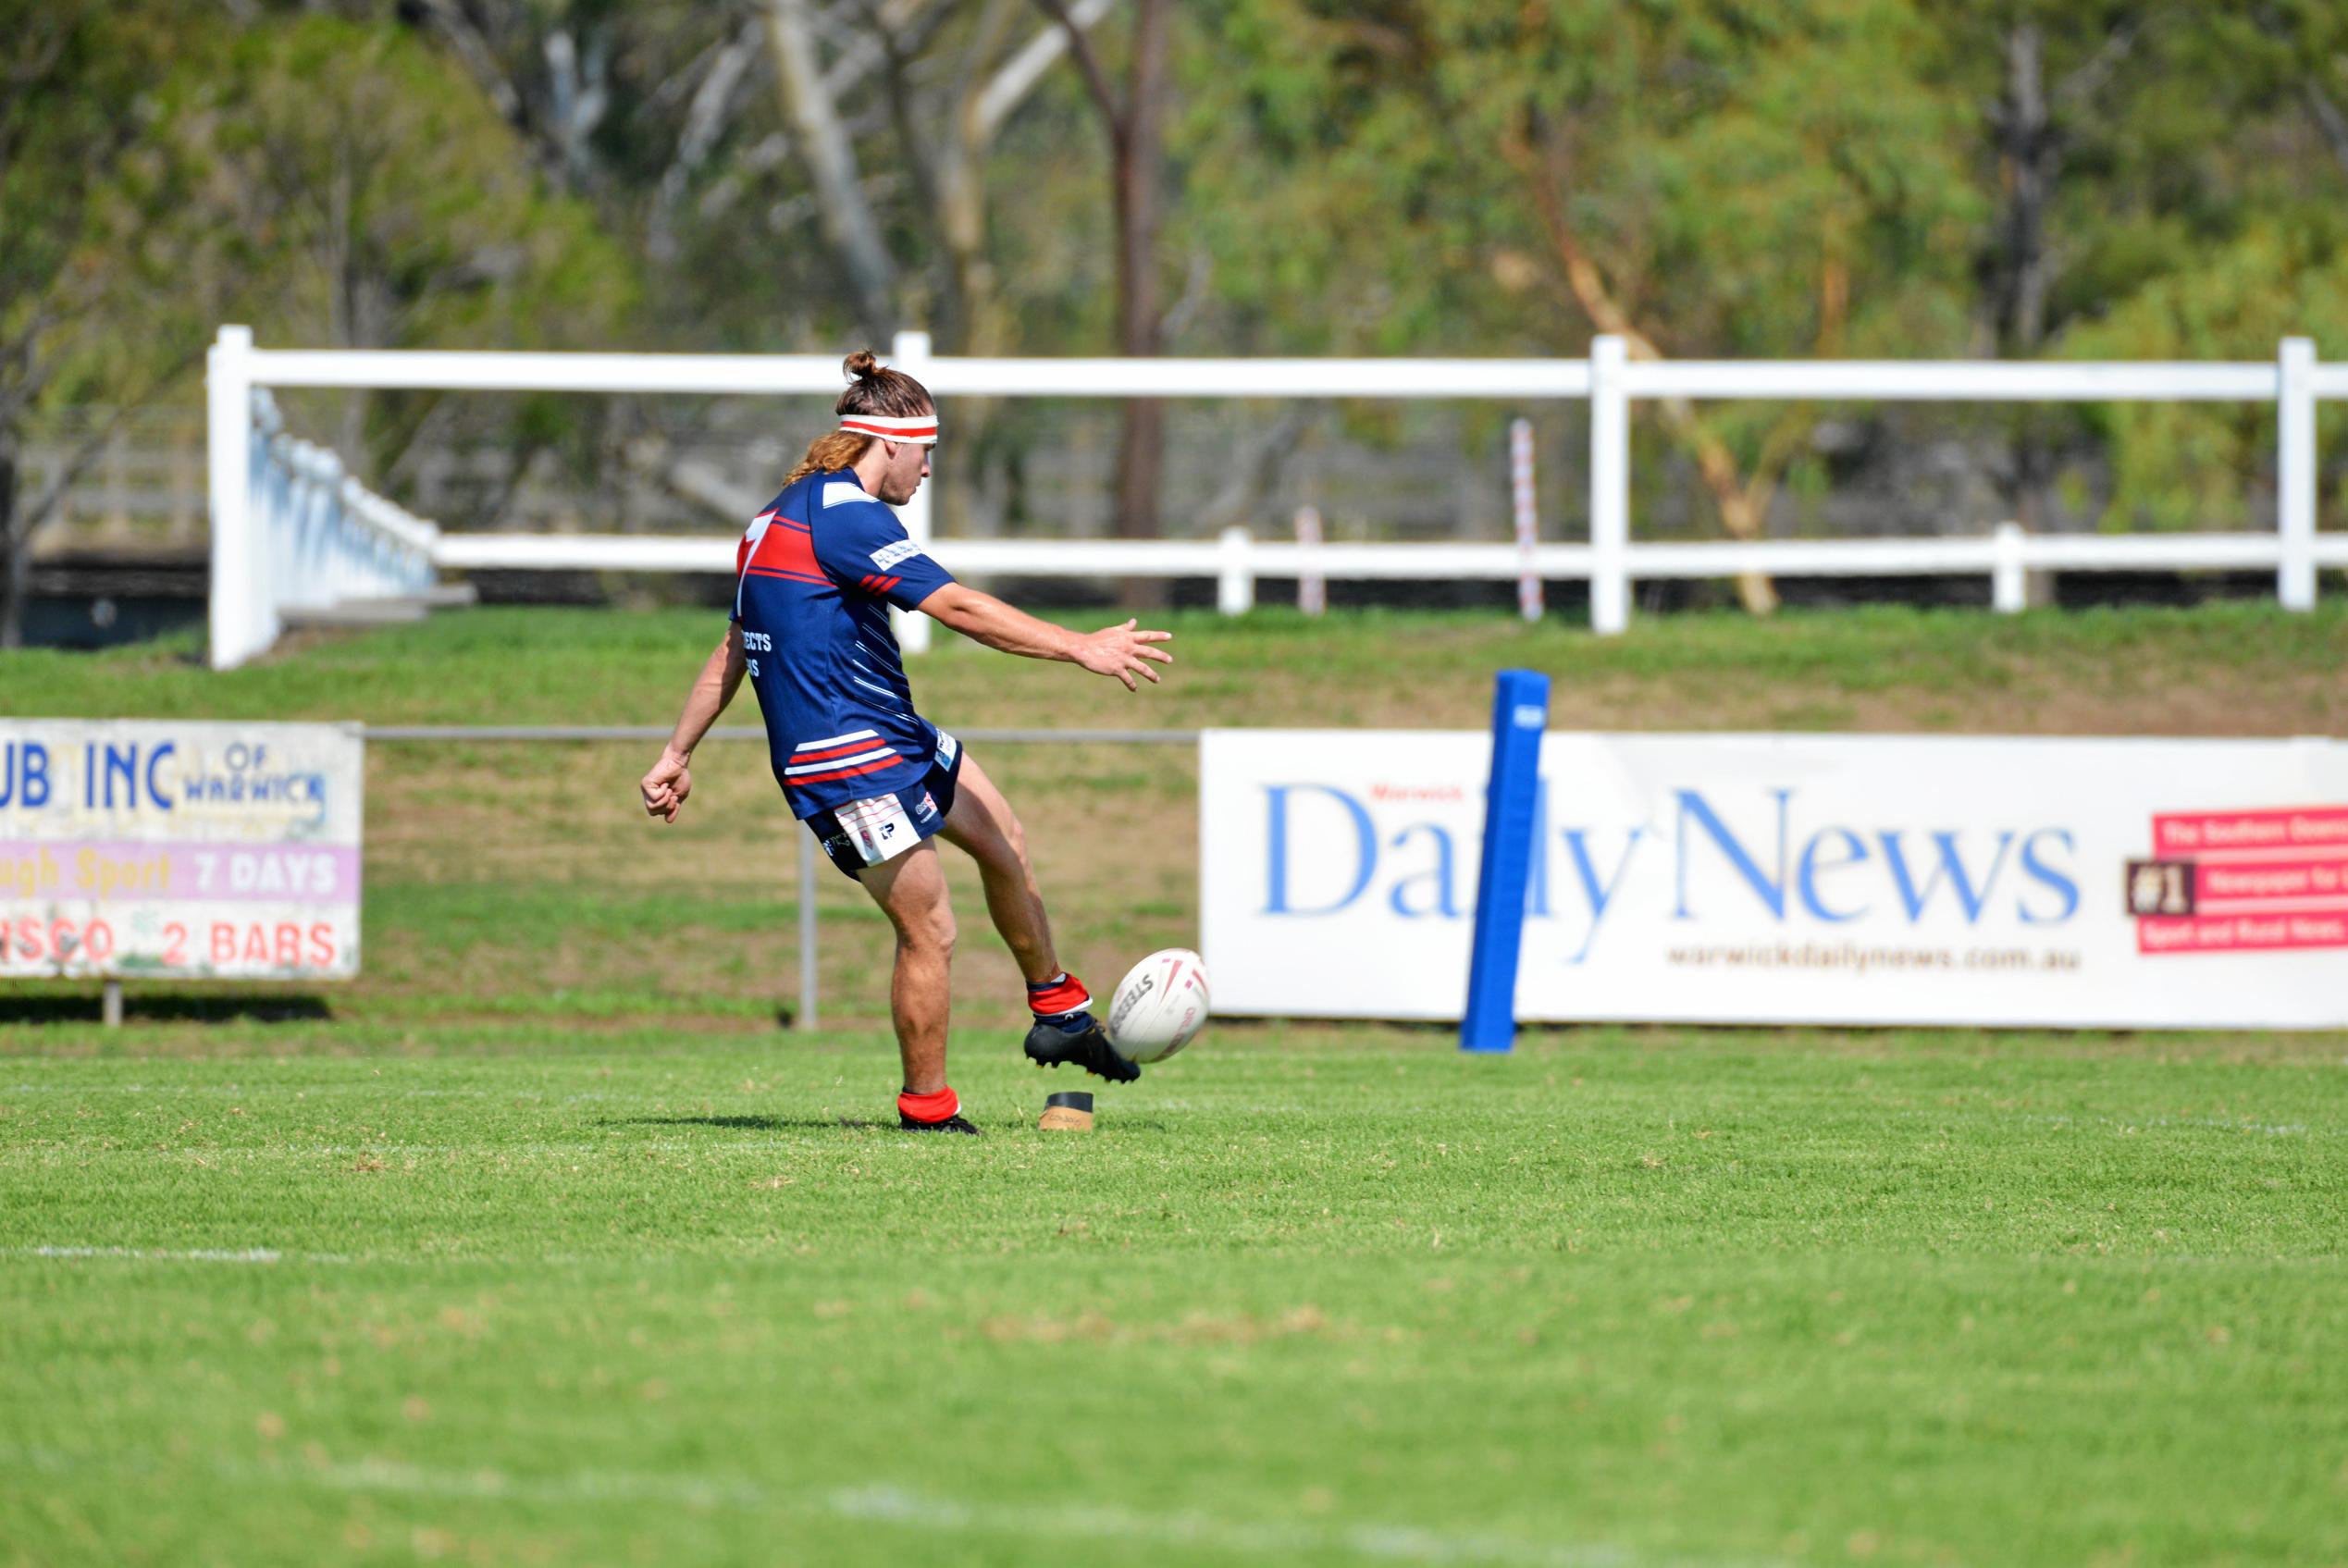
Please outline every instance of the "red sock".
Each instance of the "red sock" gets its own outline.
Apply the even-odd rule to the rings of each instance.
[[[901,1114],[918,1121],[928,1123],[941,1122],[959,1114],[958,1097],[948,1086],[933,1093],[921,1094],[900,1092],[896,1102]]]
[[[1065,971],[1045,982],[1030,983],[1027,988],[1032,1011],[1039,1018],[1057,1017],[1078,1011],[1089,1006],[1091,999],[1082,983],[1073,975]]]

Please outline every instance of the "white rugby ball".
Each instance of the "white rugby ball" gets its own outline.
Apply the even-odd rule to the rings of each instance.
[[[1210,1002],[1207,980],[1199,955],[1188,949],[1168,949],[1154,953],[1132,967],[1116,989],[1105,1026],[1112,1046],[1128,1060],[1142,1063],[1157,1062],[1180,1051],[1196,1036],[1208,1019]]]

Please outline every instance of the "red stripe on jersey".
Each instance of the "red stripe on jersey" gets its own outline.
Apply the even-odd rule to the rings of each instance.
[[[737,544],[735,571],[737,577],[741,575],[748,562],[753,544],[753,537],[751,531],[747,530]],[[761,530],[772,525],[779,514],[773,512],[766,512],[752,519],[751,529]]]
[[[808,775],[788,778],[785,781],[787,787],[798,787],[876,772],[897,766],[903,759],[893,757],[862,766]]]
[[[755,565],[744,567],[743,575],[759,575],[819,586],[830,586],[830,580],[819,574],[812,575],[794,571],[770,570]]]
[[[763,569],[769,573],[820,582],[825,578],[813,549],[811,533],[804,528],[781,525],[789,520],[779,517],[765,531],[758,547],[745,565],[745,570],[753,571]]]
[[[794,766],[866,752],[877,747],[884,748],[896,755],[896,749],[884,740],[875,738],[818,750],[797,750],[792,755],[789,764]]]

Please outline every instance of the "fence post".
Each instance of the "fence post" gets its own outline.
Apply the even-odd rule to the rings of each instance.
[[[243,326],[222,326],[207,355],[206,377],[210,561],[208,630],[210,664],[216,669],[231,668],[266,648],[275,639],[252,504],[254,429],[253,416],[252,330]]]
[[[1599,636],[1617,636],[1626,629],[1629,610],[1628,538],[1629,402],[1625,384],[1627,357],[1625,339],[1603,333],[1592,339],[1590,348],[1590,531],[1591,553],[1590,615],[1592,631]]]
[[[2022,553],[2024,532],[2018,521],[2000,521],[1993,530],[1992,602],[1995,612],[2001,614],[2019,614],[2025,609],[2027,601],[2027,578]]]
[[[2315,550],[2317,525],[2317,409],[2314,388],[2317,364],[2316,345],[2311,338],[2292,337],[2280,340],[2278,391],[2279,435],[2278,454],[2280,561],[2278,592],[2283,610],[2307,612],[2315,608],[2317,590]]]
[[[926,383],[932,353],[932,337],[925,331],[898,331],[894,338],[889,366]],[[932,513],[930,486],[926,481],[910,500],[896,510],[912,543],[926,551],[932,539]],[[891,611],[901,650],[908,654],[925,653],[931,646],[933,627],[930,618],[917,611]]]
[[[1538,519],[1533,427],[1529,419],[1518,418],[1511,424],[1511,473],[1514,534],[1519,563],[1518,595],[1520,618],[1529,623],[1539,623],[1545,613],[1543,586],[1537,563]]]
[[[1294,522],[1297,541],[1304,562],[1300,571],[1297,588],[1299,611],[1306,615],[1316,616],[1325,612],[1327,605],[1327,580],[1317,562],[1319,549],[1324,541],[1322,520],[1316,509],[1309,505],[1299,508]]]
[[[310,505],[300,531],[277,540],[277,553],[286,568],[279,579],[281,602],[321,608],[331,605],[340,596],[337,559],[347,525],[343,516],[347,469],[339,452],[320,447],[313,455],[315,465],[310,483]]]
[[[274,475],[281,469],[285,475],[283,506],[256,505],[253,515],[256,556],[268,562],[268,576],[273,606],[289,599],[293,589],[292,574],[279,567],[293,559],[289,541],[296,543],[311,536],[315,527],[316,474],[311,445],[290,438],[268,438],[258,443],[258,449],[268,455],[265,471],[255,476],[255,499],[274,493]]]
[[[1220,565],[1217,587],[1217,610],[1223,615],[1247,614],[1254,606],[1255,582],[1250,557],[1252,537],[1249,528],[1236,524],[1221,530],[1219,537]]]

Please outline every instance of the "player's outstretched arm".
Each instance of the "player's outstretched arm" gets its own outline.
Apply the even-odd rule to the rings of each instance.
[[[692,787],[689,764],[693,750],[736,693],[747,666],[739,623],[730,623],[726,635],[712,653],[693,685],[672,736],[659,760],[640,783],[640,792],[647,813],[673,822]]]
[[[918,608],[948,627],[998,650],[1032,658],[1069,661],[1092,672],[1118,679],[1130,690],[1136,689],[1136,675],[1155,683],[1161,677],[1154,665],[1172,663],[1171,654],[1153,645],[1168,641],[1173,634],[1160,630],[1139,629],[1134,620],[1086,635],[1037,619],[995,597],[957,583],[942,586],[921,600]]]

